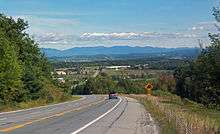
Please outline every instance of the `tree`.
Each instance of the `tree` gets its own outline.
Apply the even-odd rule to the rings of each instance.
[[[196,60],[191,63],[186,64],[176,70],[174,74],[177,82],[176,85],[176,92],[179,96],[193,100],[203,104],[207,106],[213,106],[211,107],[219,108],[220,104],[220,38],[219,34],[209,34],[210,39],[211,41],[211,45],[202,50],[200,55],[198,56]],[[220,17],[220,11],[218,8],[214,8],[214,12],[213,14],[218,22],[220,22],[219,15]]]
[[[16,56],[15,56],[18,61],[20,61],[21,65],[23,71],[21,75],[21,80],[24,86],[22,90],[24,90],[24,93],[22,97],[24,101],[27,100],[38,99],[40,96],[40,90],[43,89],[44,78],[45,78],[49,79],[50,77],[51,68],[45,56],[43,55],[38,47],[38,44],[32,39],[29,36],[25,31],[28,27],[28,23],[21,19],[16,20],[10,17],[7,17],[1,14],[0,15],[0,30],[4,36],[4,38],[8,41]]]
[[[51,99],[47,96],[55,96],[58,94],[62,95],[64,91],[55,89],[52,84],[51,73],[51,67],[46,57],[41,52],[37,44],[25,31],[28,27],[28,23],[21,19],[13,19],[12,17],[8,17],[0,13],[0,102],[6,103],[26,101],[40,99],[42,99],[42,95],[47,97],[43,99]]]
[[[10,102],[16,101],[20,101],[20,97],[23,93],[21,92],[23,92],[21,88],[22,87],[22,83],[21,79],[22,71],[21,66],[17,58],[17,57],[16,53],[8,40],[3,37],[5,37],[1,30],[0,33],[0,101],[1,101],[5,104],[12,103]]]

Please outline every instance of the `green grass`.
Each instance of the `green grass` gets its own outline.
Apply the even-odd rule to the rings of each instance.
[[[163,98],[163,99],[159,101],[167,105],[172,105],[173,108],[185,110],[183,111],[193,114],[195,114],[201,117],[202,118],[208,118],[212,120],[219,126],[220,126],[220,111],[213,109],[206,108],[206,107],[201,104],[197,103],[187,99],[181,99],[179,96],[172,94],[171,93],[158,90],[156,91],[155,91],[152,93],[156,96]]]
[[[189,130],[196,134],[204,133],[211,134],[219,133],[220,131],[220,111],[213,109],[209,109],[198,103],[191,101],[187,99],[182,99],[179,97],[171,93],[157,90],[158,91],[153,91],[153,96],[141,96],[135,95],[130,97],[134,97],[140,101],[158,122],[160,124],[161,132],[165,134],[169,133],[184,133],[185,131],[186,126],[184,125],[189,125],[186,127],[191,129]],[[178,123],[179,121],[181,124],[180,126]]]
[[[154,119],[157,119],[155,120],[159,123],[160,131],[163,134],[176,134],[176,130],[175,125],[166,118],[165,114],[158,109],[152,102],[142,98],[136,97],[135,98],[137,99],[144,105],[147,110],[148,111],[150,112]]]
[[[71,96],[73,97],[66,98],[62,100],[57,100],[50,103],[49,103],[45,100],[44,99],[40,99],[32,101],[27,102],[23,102],[11,105],[4,105],[0,106],[0,112],[5,112],[18,110],[31,108],[43,106],[53,104],[61,103],[67,101],[72,101],[80,99],[82,97],[76,96]]]

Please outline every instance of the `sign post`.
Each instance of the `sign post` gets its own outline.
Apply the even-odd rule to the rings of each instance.
[[[147,95],[151,95],[153,87],[153,85],[151,83],[147,83],[145,86],[145,88]]]

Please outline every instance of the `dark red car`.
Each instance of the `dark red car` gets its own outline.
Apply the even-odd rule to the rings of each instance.
[[[109,99],[118,99],[117,93],[115,92],[110,92],[109,95]]]

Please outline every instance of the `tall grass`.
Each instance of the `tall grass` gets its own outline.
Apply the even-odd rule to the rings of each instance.
[[[134,97],[144,104],[148,111],[157,119],[160,124],[161,128],[161,132],[165,134],[169,133],[192,134],[215,134],[220,133],[220,122],[218,122],[218,117],[220,117],[220,115],[219,111],[215,111],[217,114],[216,118],[211,117],[209,112],[211,111],[207,110],[203,107],[201,109],[201,107],[196,104],[191,104],[190,109],[189,106],[185,104],[185,102],[178,97],[174,95],[167,93],[158,93],[161,95],[157,96],[138,96],[136,95],[132,97]],[[200,107],[200,111],[199,108],[197,107]]]
[[[167,117],[166,119],[166,116],[164,112],[163,112],[150,101],[148,99],[141,97],[141,98],[136,96],[135,98],[139,100],[152,115],[155,118],[159,125],[161,133],[164,134],[176,134],[176,130],[175,125],[172,121],[171,123]]]

